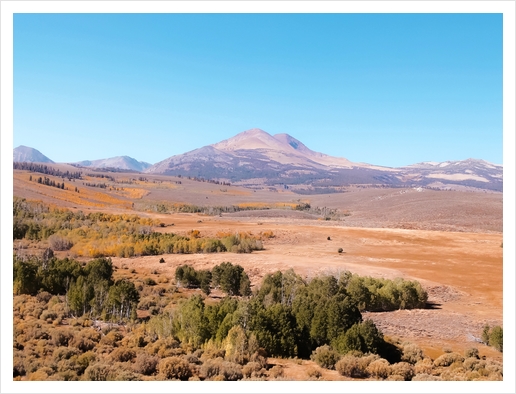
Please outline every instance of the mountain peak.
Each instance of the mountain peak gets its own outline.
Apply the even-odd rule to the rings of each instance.
[[[33,148],[21,145],[13,150],[13,162],[35,162],[50,163],[54,163],[53,161],[44,155],[39,151]]]
[[[235,136],[210,146],[222,151],[232,151],[241,150],[260,149],[279,150],[283,150],[284,148],[280,142],[266,132],[258,128],[253,128],[240,133]]]

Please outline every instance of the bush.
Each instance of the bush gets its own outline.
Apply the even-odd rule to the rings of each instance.
[[[343,248],[338,248],[338,253],[340,253],[338,254],[343,253]]]
[[[385,379],[390,375],[391,371],[391,367],[386,359],[379,359],[370,363],[366,370],[367,370],[370,376],[377,378]]]
[[[339,361],[340,357],[339,353],[331,349],[327,344],[323,346],[319,347],[311,354],[311,359],[317,363],[320,367],[330,369],[335,369],[335,364]]]
[[[318,379],[322,377],[322,375],[321,371],[313,367],[308,367],[306,371],[307,376],[312,379]]]
[[[398,375],[402,377],[404,381],[410,381],[414,375],[414,369],[412,365],[406,362],[400,362],[395,364],[391,365],[391,375]]]
[[[48,238],[49,244],[51,249],[58,251],[65,251],[71,249],[73,246],[73,242],[66,238],[57,234],[53,234]]]
[[[51,331],[52,341],[54,345],[58,347],[61,346],[68,346],[69,342],[71,342],[73,338],[73,333],[69,330],[65,330],[55,329]]]
[[[58,362],[62,360],[67,360],[71,358],[73,356],[75,356],[79,354],[79,350],[78,349],[62,346],[55,348],[53,352],[53,361],[57,363]]]
[[[249,362],[249,363],[245,365],[242,369],[242,373],[244,377],[248,378],[255,377],[261,377],[260,372],[262,368],[260,364],[256,362]]]
[[[156,372],[157,366],[159,361],[158,357],[147,354],[149,353],[142,352],[137,355],[135,362],[133,366],[133,370],[138,373],[149,376]]]
[[[284,371],[283,367],[279,365],[276,365],[270,369],[269,372],[270,377],[276,379],[284,376]]]
[[[415,364],[420,361],[423,360],[424,356],[422,350],[416,345],[411,343],[407,343],[402,345],[402,352],[401,361],[407,362],[411,364]]]
[[[106,381],[109,373],[110,373],[110,365],[105,363],[97,363],[87,367],[84,373],[85,380],[96,381]]]
[[[155,280],[151,278],[146,278],[145,277],[144,282],[147,286],[155,286],[157,284]]]
[[[418,374],[413,377],[412,380],[413,381],[442,381],[442,379],[440,377],[431,375],[432,374],[421,373],[423,374]]]
[[[428,374],[428,375],[432,374],[433,367],[433,363],[431,359],[427,358],[424,359],[419,361],[414,365],[414,371],[416,375],[423,374]]]
[[[172,379],[187,380],[193,375],[189,365],[186,361],[179,357],[175,356],[165,358],[160,361],[158,367],[159,373],[163,375],[167,379]]]
[[[434,361],[434,366],[441,367],[447,367],[458,361],[462,362],[464,361],[464,357],[458,353],[452,352],[450,353],[446,353],[440,356],[435,360]]]
[[[369,364],[366,362],[367,358],[362,359],[362,358],[350,355],[346,355],[335,364],[335,367],[339,374],[343,376],[355,378],[364,378],[368,376],[367,368]]]
[[[213,359],[208,357],[205,352],[201,358],[204,362],[200,369],[200,374],[207,378],[211,378],[218,375],[222,365],[223,359],[219,357]]]
[[[474,357],[469,357],[465,359],[463,363],[463,368],[466,370],[472,371],[476,370],[480,363],[480,361],[478,358]]]
[[[501,352],[503,352],[503,330],[500,326],[496,326],[491,329],[489,336],[489,345],[494,347],[496,349]]]
[[[479,352],[477,348],[468,348],[465,352],[465,358],[469,358],[473,357],[478,359],[479,357]]]
[[[111,353],[111,357],[113,361],[123,362],[132,361],[135,357],[136,356],[135,351],[125,348],[117,348]]]

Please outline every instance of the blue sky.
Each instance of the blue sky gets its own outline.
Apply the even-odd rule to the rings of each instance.
[[[313,150],[355,161],[388,166],[401,166],[423,161],[461,160],[472,157],[502,164],[502,14],[14,14],[14,146],[23,145],[34,147],[58,163],[125,155],[151,163],[228,138],[249,128],[260,128],[272,134],[289,133]]]

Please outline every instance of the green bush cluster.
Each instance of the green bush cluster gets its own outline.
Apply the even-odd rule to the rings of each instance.
[[[47,261],[39,259],[34,257],[26,260],[14,255],[13,260],[13,288],[15,294],[35,294],[39,291],[54,295],[65,295],[68,307],[68,312],[76,316],[81,316],[87,314],[94,317],[102,317],[107,320],[134,318],[139,300],[139,294],[133,283],[127,280],[118,280],[114,282],[112,277],[113,267],[110,259],[101,258],[92,260],[84,266],[74,260],[53,258]],[[51,316],[47,311],[47,318]]]

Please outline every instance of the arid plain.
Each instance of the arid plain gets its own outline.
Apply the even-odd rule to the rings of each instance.
[[[251,253],[174,254],[112,259],[118,276],[147,275],[158,272],[173,280],[175,270],[179,265],[188,264],[196,268],[209,268],[226,261],[242,265],[250,277],[252,286],[258,286],[265,274],[292,268],[305,278],[348,271],[362,275],[393,279],[398,277],[420,281],[429,294],[428,308],[387,312],[364,312],[362,317],[372,319],[387,337],[415,342],[434,360],[447,348],[463,353],[466,348],[477,347],[481,355],[502,360],[502,354],[478,342],[484,325],[502,325],[503,275],[502,193],[491,192],[438,191],[418,188],[391,188],[349,187],[341,193],[301,195],[279,188],[264,187],[252,189],[174,177],[125,173],[107,173],[113,180],[84,177],[87,181],[106,182],[108,188],[88,187],[80,180],[70,183],[69,190],[60,190],[31,181],[29,172],[15,170],[14,175],[14,195],[74,210],[120,213],[128,212],[157,219],[162,224],[152,230],[186,235],[190,230],[199,230],[201,236],[214,236],[220,232],[247,232],[257,235],[267,232],[273,235],[263,240],[264,250]],[[203,213],[157,212],[156,207],[160,205],[194,204],[208,208],[236,206],[254,208],[231,213]],[[30,245],[13,244],[22,253],[32,253]],[[291,208],[300,203],[309,204],[312,210],[299,211]],[[298,365],[285,365],[288,378],[290,368],[293,378]],[[75,170],[69,165],[51,165],[62,170]],[[135,273],[119,269],[123,266],[134,269]],[[67,252],[56,252],[61,258],[71,254]],[[326,379],[332,379],[333,371],[327,371]],[[216,298],[220,295],[215,290],[209,297]],[[328,212],[337,213],[328,219]],[[76,185],[80,193],[71,190]],[[161,256],[166,263],[158,263]]]

